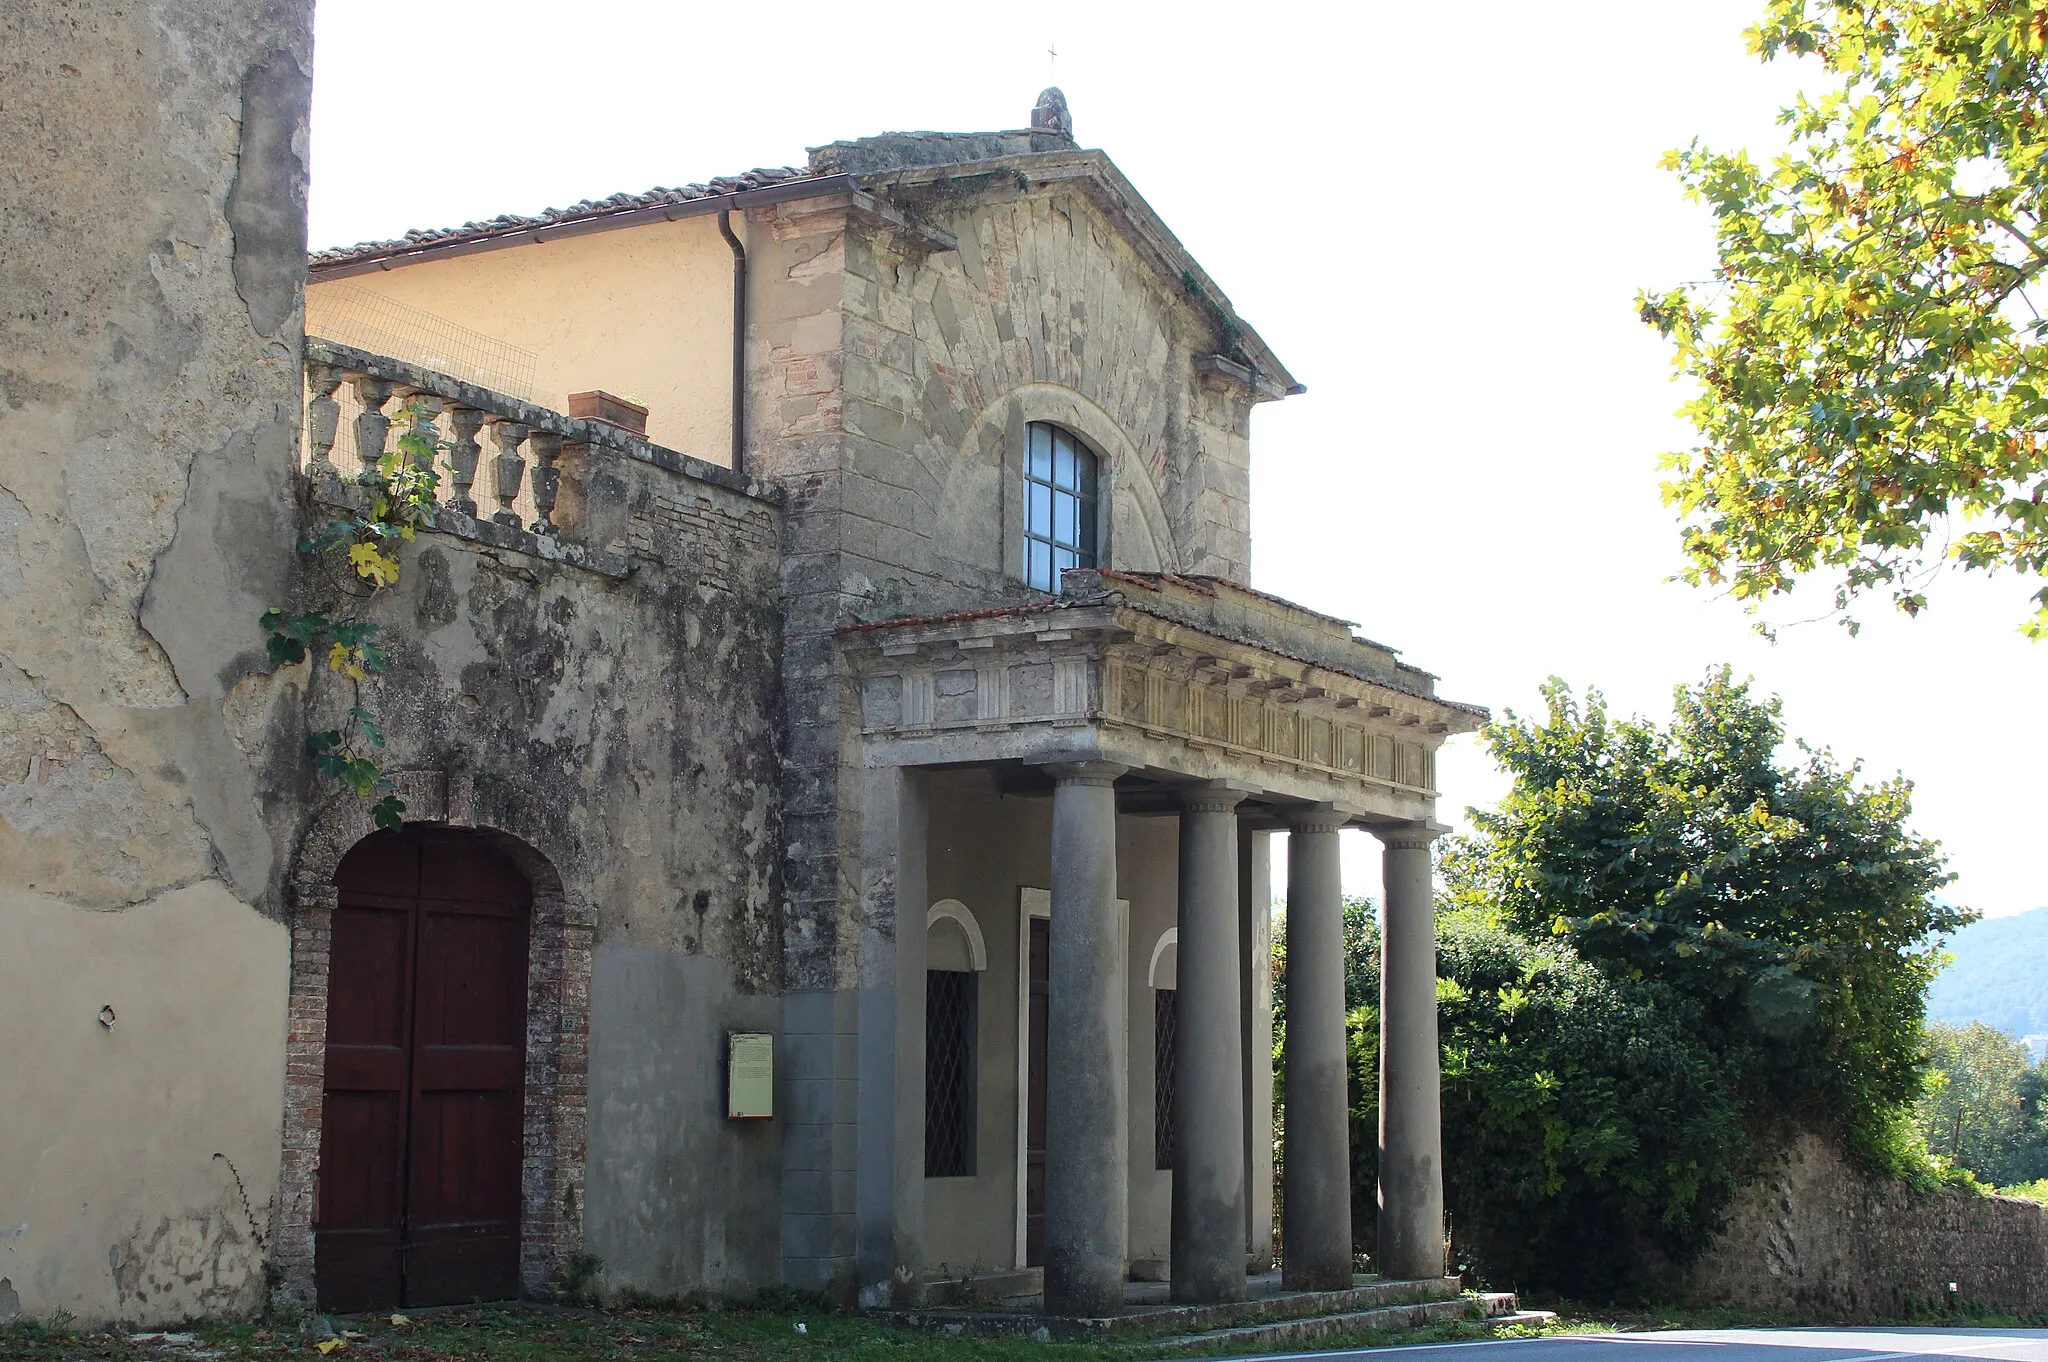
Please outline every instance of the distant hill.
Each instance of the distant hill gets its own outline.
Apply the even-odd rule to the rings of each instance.
[[[2048,1034],[2048,906],[2013,916],[1979,921],[1958,933],[1947,947],[1956,959],[1935,979],[1928,993],[1928,1017],[1962,1026],[1977,1020],[2022,1037]]]

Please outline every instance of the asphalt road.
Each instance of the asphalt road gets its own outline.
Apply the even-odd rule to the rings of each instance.
[[[1400,1362],[1914,1362],[1919,1359],[1963,1359],[1967,1362],[2048,1362],[2048,1329],[1914,1327],[1891,1328],[1738,1329],[1568,1336],[1415,1346],[1391,1350],[1357,1350],[1257,1355],[1262,1362],[1296,1358],[1326,1362],[1338,1359],[1368,1359],[1384,1362],[1397,1350]]]

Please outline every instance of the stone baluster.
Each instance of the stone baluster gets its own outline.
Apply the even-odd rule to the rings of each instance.
[[[334,395],[346,375],[335,366],[312,362],[306,365],[307,401],[307,437],[311,455],[307,470],[308,475],[323,481],[338,480],[338,471],[331,458],[331,451],[338,431],[340,406]]]
[[[360,473],[374,475],[384,452],[391,421],[383,409],[394,393],[394,386],[390,381],[367,375],[355,375],[353,379],[353,388],[362,409],[355,422],[356,452],[362,467]]]
[[[411,459],[413,469],[423,475],[431,474],[438,478],[436,463],[440,445],[440,433],[436,421],[447,406],[446,401],[437,395],[416,390],[406,397],[406,410],[412,433],[427,441],[427,448],[414,453]],[[429,494],[425,499],[430,503],[438,499]]]
[[[454,494],[447,503],[450,508],[462,514],[475,517],[478,509],[471,493],[480,454],[480,446],[477,435],[486,418],[485,413],[477,409],[458,405],[450,405],[448,411],[453,437],[449,454]]]
[[[524,473],[524,462],[519,452],[519,446],[528,436],[529,428],[516,422],[499,420],[491,424],[491,435],[499,450],[493,462],[494,493],[500,508],[491,517],[494,522],[514,528],[519,528],[519,518],[513,507]]]
[[[554,537],[559,533],[551,518],[555,506],[560,477],[557,463],[562,451],[562,435],[536,430],[529,436],[535,460],[531,484],[538,517],[529,528],[536,534]]]

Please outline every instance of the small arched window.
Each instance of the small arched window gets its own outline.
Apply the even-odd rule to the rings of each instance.
[[[1099,567],[1097,519],[1098,459],[1094,452],[1069,431],[1048,423],[1034,422],[1027,425],[1024,470],[1025,515],[1023,576],[1028,585],[1047,592],[1059,592],[1062,572],[1069,567]]]

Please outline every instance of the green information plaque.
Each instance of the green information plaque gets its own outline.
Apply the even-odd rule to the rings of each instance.
[[[773,1073],[774,1057],[773,1036],[768,1033],[735,1033],[728,1034],[727,1079],[729,1119],[769,1119],[773,1113]]]

